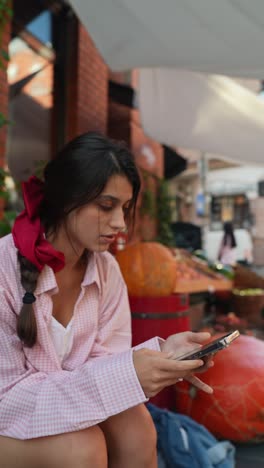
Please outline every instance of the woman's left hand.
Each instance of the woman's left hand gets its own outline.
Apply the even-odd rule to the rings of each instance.
[[[182,355],[197,350],[210,340],[211,336],[208,332],[189,332],[184,332],[175,334],[168,337],[165,341],[161,343],[161,350],[165,352],[170,352],[170,359],[176,359]],[[197,377],[192,374],[191,374],[183,379],[207,393],[213,393],[213,388],[203,382]],[[205,372],[214,365],[213,356],[209,356],[203,359],[205,365],[201,367],[195,372]]]

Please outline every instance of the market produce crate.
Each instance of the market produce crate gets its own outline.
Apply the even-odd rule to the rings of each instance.
[[[177,278],[174,290],[175,293],[188,293],[192,294],[207,291],[224,291],[232,289],[233,285],[232,281],[210,268],[206,262],[183,249],[175,249],[170,249],[175,258],[177,273]]]
[[[234,269],[234,274],[235,272],[233,284],[235,288],[243,289],[250,288],[259,288],[264,289],[264,278],[253,271],[248,267],[242,266],[244,265],[237,264]]]
[[[234,289],[232,292],[231,298],[233,309],[236,315],[243,318],[247,321],[248,325],[252,327],[260,327],[264,326],[264,289]]]

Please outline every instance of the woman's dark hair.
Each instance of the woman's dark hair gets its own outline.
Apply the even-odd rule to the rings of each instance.
[[[225,222],[223,227],[224,231],[223,243],[222,244],[223,246],[228,245],[230,245],[232,248],[237,246],[232,224],[231,222]]]
[[[132,186],[133,192],[131,205],[126,221],[134,220],[136,203],[140,187],[140,178],[131,153],[124,144],[115,142],[97,133],[86,133],[76,138],[66,145],[59,153],[56,158],[50,161],[47,165],[44,172],[44,200],[41,208],[40,217],[47,231],[56,231],[64,221],[67,216],[71,211],[92,201],[102,192],[110,177],[114,175],[123,175],[128,179]]]
[[[48,163],[44,171],[44,196],[40,211],[40,219],[47,233],[55,233],[65,221],[69,213],[73,210],[87,204],[97,198],[106,185],[110,177],[117,175],[125,176],[132,185],[132,199],[126,215],[126,221],[130,227],[134,225],[136,204],[140,188],[140,178],[132,155],[126,146],[122,143],[116,142],[96,133],[86,133],[79,136],[70,142],[59,152],[57,156]],[[25,345],[31,347],[35,344],[37,336],[37,327],[32,304],[23,304],[18,320],[17,327],[18,335]],[[21,275],[21,284],[28,293],[34,293],[39,275],[38,271],[34,265],[18,253]]]

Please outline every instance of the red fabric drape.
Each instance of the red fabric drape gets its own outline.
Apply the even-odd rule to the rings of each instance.
[[[64,254],[54,249],[52,245],[45,239],[43,226],[41,224],[39,216],[39,208],[43,198],[43,182],[33,175],[28,181],[23,183],[22,186],[25,209],[17,217],[13,226],[12,233],[15,245],[19,252],[36,266],[41,272],[45,265],[49,266],[56,272],[62,269],[65,264]]]

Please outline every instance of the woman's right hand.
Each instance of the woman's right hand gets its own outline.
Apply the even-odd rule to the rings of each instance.
[[[138,379],[147,398],[152,397],[159,393],[163,388],[175,384],[180,379],[191,376],[192,374],[205,364],[202,360],[190,360],[182,361],[171,359],[171,353],[165,352],[155,351],[147,349],[141,349],[133,351],[133,360]]]

